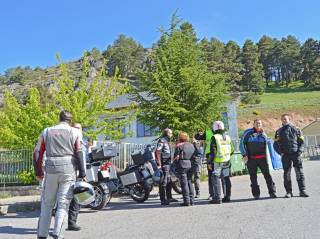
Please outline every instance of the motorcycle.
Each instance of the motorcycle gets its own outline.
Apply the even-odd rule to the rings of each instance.
[[[126,195],[130,195],[132,199],[139,203],[146,201],[148,199],[152,182],[152,172],[145,166],[144,161],[141,157],[141,155],[135,156],[133,153],[132,158],[135,165],[128,165],[125,170],[121,172],[117,172],[116,168],[111,161],[112,158],[116,156],[116,149],[115,145],[110,144],[106,144],[92,151],[91,155],[92,163],[90,163],[91,167],[89,165],[90,170],[87,170],[87,181],[93,185],[96,193],[96,200],[88,206],[97,210],[104,208],[111,199],[113,194]]]
[[[170,173],[172,185],[172,189],[178,194],[182,194],[182,191],[176,167],[173,163],[170,168]],[[154,171],[158,170],[155,161],[155,150],[156,150],[155,146],[147,145],[144,152],[143,153],[145,156],[146,161],[149,161]],[[154,184],[151,186],[150,191],[152,190],[154,185],[160,186],[155,181]]]
[[[104,171],[102,167],[104,163],[103,159],[102,161],[87,163],[86,167],[87,169],[86,177],[86,181],[91,184],[92,184],[95,191],[95,201],[91,203],[88,205],[91,209],[98,210],[99,210],[106,206],[106,205],[111,199],[111,193],[107,185],[103,179],[103,175]]]
[[[172,189],[178,194],[182,194],[182,191],[180,181],[178,175],[177,169],[175,165],[173,163],[170,168],[170,174],[172,185]]]

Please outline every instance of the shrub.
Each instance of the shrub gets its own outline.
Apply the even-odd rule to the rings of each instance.
[[[256,110],[255,109],[252,113],[257,116],[260,115],[260,111]]]
[[[241,103],[246,104],[259,104],[261,101],[261,96],[258,94],[252,93],[254,92],[250,92],[241,97]]]
[[[18,178],[20,183],[24,184],[25,185],[31,185],[36,184],[35,174],[33,169],[32,169],[28,171],[26,170],[22,171],[17,173]]]

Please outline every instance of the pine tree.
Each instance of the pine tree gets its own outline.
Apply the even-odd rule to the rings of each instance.
[[[233,41],[229,41],[225,46],[223,55],[222,60],[222,70],[225,75],[226,73],[227,79],[226,77],[226,82],[230,90],[234,92],[237,92],[241,90],[241,87],[240,87],[242,79],[241,71],[243,67],[240,57],[240,47],[237,43]]]
[[[169,30],[162,32],[161,38],[156,45],[151,56],[152,60],[148,70],[140,71],[139,76],[140,84],[135,90],[135,98],[138,102],[141,108],[141,120],[152,127],[162,130],[167,127],[171,127],[176,131],[182,130],[191,133],[195,133],[199,128],[209,126],[211,121],[220,117],[220,114],[225,105],[225,98],[226,88],[224,85],[224,76],[218,73],[213,73],[209,71],[206,65],[202,63],[202,53],[200,48],[192,25],[188,23],[180,23],[174,16]]]
[[[257,46],[250,40],[246,40],[242,49],[241,57],[241,61],[243,65],[243,69],[242,73],[243,77],[242,82],[242,89],[246,91],[261,92],[263,92],[265,88],[263,78],[263,67],[259,62],[259,56]]]
[[[271,81],[275,71],[274,64],[274,50],[276,41],[273,39],[269,37],[264,35],[259,41],[257,45],[258,45],[259,56],[260,62],[263,66],[264,73],[264,77],[266,82],[266,86],[268,87],[268,83]]]
[[[301,48],[301,58],[303,70],[302,75],[301,77],[304,82],[305,86],[320,86],[320,42],[311,38],[308,38]]]

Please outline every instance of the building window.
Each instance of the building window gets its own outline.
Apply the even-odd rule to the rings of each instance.
[[[146,125],[145,124],[141,122],[137,122],[137,137],[145,137],[152,136],[156,135],[156,131],[155,129],[151,129],[151,127]]]

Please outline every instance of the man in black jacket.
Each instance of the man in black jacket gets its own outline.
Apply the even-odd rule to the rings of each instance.
[[[157,148],[155,154],[156,162],[158,166],[158,168],[162,170],[164,179],[163,180],[159,186],[159,190],[161,205],[169,205],[171,201],[172,202],[176,202],[179,200],[172,198],[171,188],[172,190],[172,183],[170,175],[171,153],[171,148],[170,143],[169,143],[173,135],[172,130],[168,128],[166,129],[165,129],[162,136],[159,140],[157,144]]]
[[[303,153],[304,145],[304,139],[302,135],[301,130],[290,123],[290,118],[288,114],[283,114],[281,118],[283,126],[276,131],[275,138],[274,147],[277,153],[282,156],[282,161],[284,172],[284,186],[286,190],[285,198],[289,198],[293,196],[292,192],[291,171],[292,165],[294,167],[299,188],[301,197],[309,197],[305,190],[305,179],[303,171],[301,155]]]

